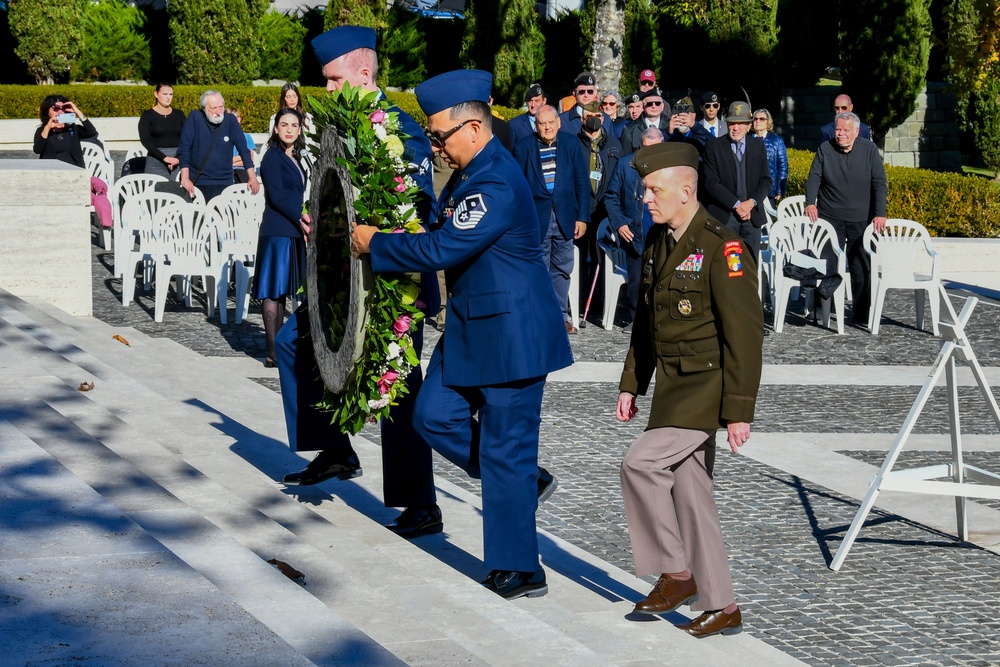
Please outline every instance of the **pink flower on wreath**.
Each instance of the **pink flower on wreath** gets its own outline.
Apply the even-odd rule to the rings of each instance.
[[[392,327],[398,337],[401,337],[409,331],[412,321],[412,317],[407,314],[401,314]]]
[[[395,234],[400,233],[404,233],[406,229],[400,228],[393,228],[390,233]]]
[[[402,176],[395,176],[393,180],[396,184],[394,191],[398,193],[406,192],[407,187],[404,180]]]
[[[383,374],[378,383],[378,387],[380,394],[384,396],[385,394],[389,393],[391,387],[398,378],[400,372],[390,369]]]
[[[369,119],[374,123],[384,123],[386,116],[385,110],[378,109],[370,114]]]

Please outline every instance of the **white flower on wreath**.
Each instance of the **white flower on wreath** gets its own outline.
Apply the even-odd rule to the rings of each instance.
[[[373,123],[373,130],[380,141],[385,142],[387,141],[388,135],[386,129],[383,124]]]
[[[374,410],[380,410],[388,406],[391,400],[389,396],[390,395],[386,395],[377,400],[373,399],[368,400],[368,405],[369,409]]]
[[[402,348],[398,344],[394,342],[390,342],[388,346],[388,360],[392,360],[397,359],[402,351]]]

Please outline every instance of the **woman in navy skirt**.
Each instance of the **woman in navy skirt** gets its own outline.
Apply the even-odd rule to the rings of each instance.
[[[305,146],[302,130],[303,117],[300,112],[291,108],[283,108],[277,115],[275,126],[268,141],[268,149],[260,164],[260,176],[264,186],[265,208],[259,234],[254,296],[262,302],[262,310],[267,346],[266,367],[275,367],[274,339],[285,318],[286,297],[297,292],[305,276],[305,248],[299,223],[303,205],[306,178],[300,162]]]

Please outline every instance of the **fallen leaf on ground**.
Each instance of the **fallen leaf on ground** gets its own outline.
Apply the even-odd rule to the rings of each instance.
[[[305,586],[305,574],[284,562],[273,558],[266,561],[277,569],[290,579],[301,585]]]
[[[131,347],[130,343],[123,337],[121,335],[115,334],[113,337],[113,339],[127,346]]]
[[[93,382],[81,382],[78,388],[78,391],[85,392],[92,390],[95,386]]]

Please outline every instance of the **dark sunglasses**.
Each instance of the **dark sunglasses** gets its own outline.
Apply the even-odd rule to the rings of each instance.
[[[720,108],[720,103],[706,103],[702,106],[705,108],[709,108],[716,109]]]
[[[644,103],[644,107],[662,106],[664,102],[660,101],[649,101]]]
[[[615,107],[618,105],[617,102],[611,101],[601,102],[601,106],[610,106]]]
[[[753,119],[756,123],[758,121],[762,122],[766,122],[767,121],[767,117],[762,116],[760,117],[756,117]]]
[[[439,148],[443,148],[448,138],[454,134],[464,126],[476,119],[469,119],[462,122],[444,133],[434,133],[425,128],[423,132],[433,147]]]
[[[54,104],[51,108],[56,111],[61,111],[65,109],[69,109],[70,107],[69,105],[61,104]]]
[[[849,107],[845,105],[846,106],[834,106],[834,110],[837,111],[848,111]]]
[[[596,93],[596,89],[592,88],[580,88],[576,90],[577,94],[594,94]]]

